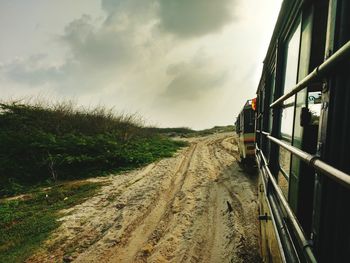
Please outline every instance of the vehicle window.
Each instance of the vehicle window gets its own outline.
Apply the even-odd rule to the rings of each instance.
[[[298,66],[299,49],[300,37],[300,23],[299,23],[295,30],[286,47],[286,59],[284,81],[284,94],[288,92],[295,86],[297,78]]]
[[[288,142],[291,142],[293,129],[294,108],[293,106],[292,106],[288,106],[290,107],[283,108],[282,112],[281,129],[281,133],[282,139],[283,139]]]
[[[255,118],[255,114],[253,110],[252,109],[248,109],[244,111],[244,132],[246,133],[250,133],[254,132]]]
[[[285,59],[285,70],[283,88],[284,94],[288,93],[295,85],[297,83],[298,61],[299,52],[300,32],[300,23],[299,23],[291,37],[288,42],[286,46]],[[282,138],[290,142],[291,140],[293,129],[294,105],[295,95],[284,102],[284,107],[282,112],[281,127],[281,134]]]
[[[302,24],[298,23],[290,37],[286,42],[285,51],[285,64],[284,68],[283,89],[283,94],[287,93],[293,89],[297,83],[300,42],[301,25]],[[283,103],[281,121],[281,126],[280,133],[281,139],[290,144],[292,144],[294,117],[295,96],[293,96]],[[289,177],[291,165],[291,153],[281,147],[280,148],[279,163],[281,172],[279,174],[278,178],[278,182],[283,192],[287,196],[288,192],[289,184],[287,178]]]

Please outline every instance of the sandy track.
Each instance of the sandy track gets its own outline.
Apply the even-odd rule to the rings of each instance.
[[[62,224],[46,243],[44,247],[29,259],[28,262],[161,262],[259,262],[256,179],[254,175],[245,174],[238,165],[235,157],[237,149],[232,134],[218,134],[192,140],[190,146],[182,150],[172,158],[167,158],[136,171],[107,178],[96,178],[95,181],[105,181],[107,185],[102,188],[99,194],[83,203],[63,212]]]

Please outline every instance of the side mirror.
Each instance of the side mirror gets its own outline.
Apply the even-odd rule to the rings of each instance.
[[[312,115],[308,108],[307,107],[303,107],[302,109],[301,107],[300,120],[300,126],[303,127],[304,127],[310,124]]]

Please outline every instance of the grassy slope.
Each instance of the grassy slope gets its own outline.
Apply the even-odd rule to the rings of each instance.
[[[88,197],[94,194],[99,188],[101,184],[82,182],[84,183],[69,183],[57,185],[46,191],[39,190],[34,193],[26,200],[16,200],[0,201],[0,263],[22,262],[38,247],[59,224],[58,220],[60,210],[71,207],[82,202]]]
[[[14,103],[0,103],[0,197],[11,196],[22,193],[30,193],[27,200],[16,200],[0,199],[0,262],[21,262],[33,252],[49,235],[60,224],[56,221],[60,216],[59,211],[82,202],[96,192],[100,185],[89,183],[74,183],[74,179],[83,178],[136,168],[164,157],[170,157],[178,149],[187,143],[172,140],[159,132],[142,127],[139,121],[133,116],[122,115],[117,117],[110,111],[103,108],[88,110],[74,108],[70,103],[57,104],[49,106],[41,104],[29,105]],[[50,190],[44,191],[43,186],[49,187]]]
[[[51,106],[39,105],[27,105],[15,103],[2,103],[0,109],[0,196],[8,196],[21,193],[30,186],[50,183],[50,181],[69,180],[76,178],[84,178],[137,167],[141,166],[161,158],[170,156],[180,147],[185,146],[184,142],[174,141],[156,131],[144,128],[134,116],[115,116],[112,112],[102,108],[88,110],[76,109],[70,104],[60,104]]]
[[[49,235],[59,224],[57,220],[60,210],[74,206],[94,194],[101,185],[90,183],[75,183],[69,181],[78,178],[84,178],[138,167],[164,157],[170,157],[178,148],[187,145],[183,142],[170,140],[168,136],[179,136],[184,137],[205,136],[212,133],[219,132],[231,131],[233,126],[219,127],[201,131],[196,131],[186,128],[143,128],[133,116],[117,116],[102,108],[91,110],[77,110],[70,104],[59,104],[51,106],[35,105],[26,105],[15,103],[2,103],[0,107],[0,176],[0,196],[9,196],[25,192],[30,192],[30,198],[26,200],[0,200],[0,262],[21,262],[33,252]],[[50,190],[45,191],[37,185],[51,186]]]

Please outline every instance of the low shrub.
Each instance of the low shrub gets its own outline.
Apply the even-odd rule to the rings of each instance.
[[[163,157],[168,157],[180,147],[185,146],[184,142],[174,141],[154,131],[142,127],[138,118],[132,115],[114,116],[111,111],[102,108],[87,110],[77,110],[69,103],[50,106],[37,105],[27,105],[13,102],[0,104],[0,196],[4,196],[19,193],[23,190],[23,186],[28,186],[49,181],[66,180],[91,176],[138,167]]]

